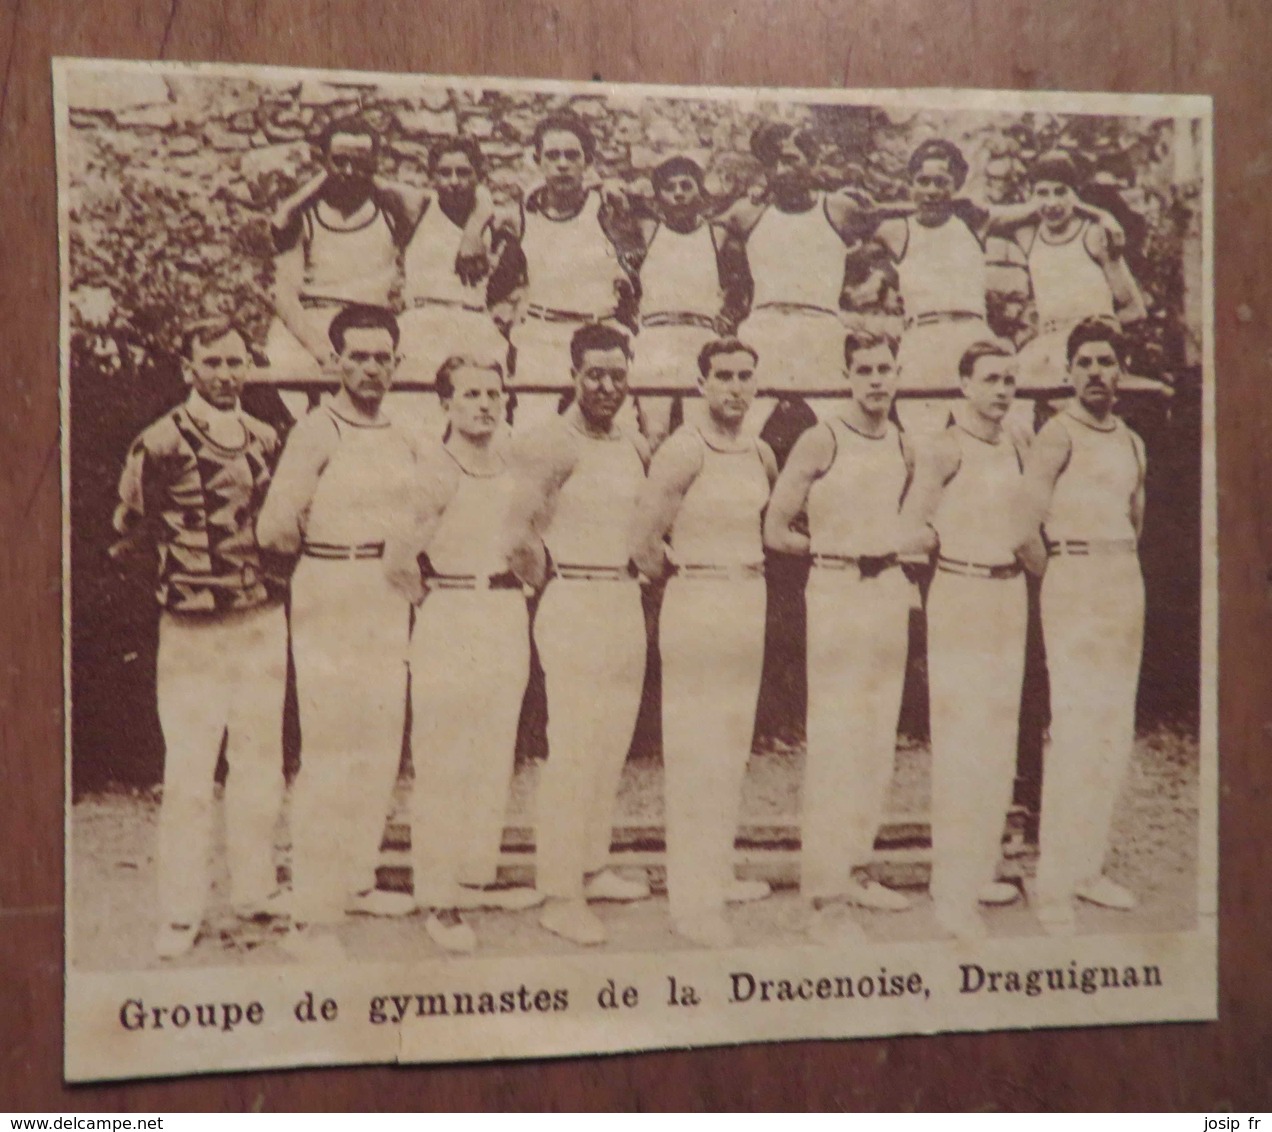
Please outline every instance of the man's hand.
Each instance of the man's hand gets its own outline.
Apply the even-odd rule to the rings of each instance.
[[[1038,578],[1043,577],[1047,568],[1048,556],[1047,548],[1039,531],[1017,550],[1017,556],[1026,571]]]

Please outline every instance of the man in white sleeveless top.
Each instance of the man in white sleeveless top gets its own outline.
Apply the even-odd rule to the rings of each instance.
[[[740,246],[708,218],[702,166],[689,157],[677,155],[662,162],[650,173],[654,192],[653,209],[634,207],[629,226],[638,240],[640,296],[640,325],[631,372],[632,383],[647,391],[638,396],[640,428],[655,450],[671,431],[674,405],[679,401],[686,419],[702,420],[705,414],[695,412],[696,401],[681,398],[693,390],[698,373],[698,357],[703,347],[735,322],[739,312],[739,286],[745,265],[739,259]]]
[[[451,137],[436,144],[429,154],[429,171],[433,187],[403,252],[403,313],[400,317],[402,362],[395,379],[432,382],[442,364],[452,356],[463,355],[498,364],[501,370],[506,365],[508,344],[491,311],[508,300],[515,285],[515,257],[504,255],[511,243],[475,214],[488,204],[482,182],[483,163],[480,147],[471,138]],[[440,438],[450,418],[435,395],[394,394],[388,408],[430,437]],[[464,262],[474,225],[480,229],[482,253],[494,267],[478,279],[475,272],[457,271],[457,263]]]
[[[1072,329],[1067,344],[1069,374],[1076,402],[1052,418],[1039,433],[1026,462],[1026,494],[1021,547],[1032,545],[1041,524],[1047,551],[1041,601],[1051,700],[1051,742],[1044,760],[1039,862],[1034,893],[1040,920],[1048,930],[1063,935],[1075,930],[1074,897],[1107,908],[1129,910],[1137,904],[1134,895],[1103,872],[1113,814],[1131,758],[1144,624],[1144,586],[1137,552],[1144,514],[1145,452],[1142,440],[1113,413],[1122,366],[1120,333],[1112,320],[1087,319]]]
[[[294,949],[313,959],[336,957],[339,941],[304,929],[338,920],[346,909],[380,915],[412,910],[413,899],[377,890],[375,871],[388,808],[398,773],[404,724],[409,607],[385,577],[382,561],[385,538],[408,503],[416,463],[412,443],[380,411],[397,361],[398,328],[392,313],[381,308],[349,306],[333,319],[330,330],[342,384],[333,400],[306,416],[291,432],[256,528],[262,548],[297,559],[291,587],[290,625],[302,738],[301,766],[294,781],[291,805],[293,918],[299,929]]]
[[[807,588],[808,743],[803,791],[802,890],[816,911],[810,928],[817,939],[859,939],[861,929],[852,919],[837,920],[834,905],[841,902],[881,910],[902,910],[910,904],[904,896],[877,883],[855,879],[853,870],[869,861],[894,767],[897,729],[908,646],[908,622],[915,589],[898,564],[899,512],[913,467],[909,444],[888,417],[898,382],[896,340],[870,331],[853,331],[844,344],[846,383],[852,399],[838,403],[836,415],[806,431],[798,440],[777,481],[764,522],[764,544],[779,552],[811,555],[812,568]],[[799,530],[797,520],[806,510],[808,535]]]
[[[1023,448],[1002,425],[1015,399],[1014,356],[1007,344],[987,340],[969,347],[958,365],[963,398],[954,424],[918,447],[914,482],[902,508],[903,554],[939,555],[927,602],[927,638],[932,764],[931,838],[932,860],[931,893],[938,922],[959,939],[976,939],[987,933],[976,911],[977,896],[994,878],[1014,778],[1025,650],[1027,595],[1016,543],[1023,488]]]
[[[945,139],[929,139],[915,148],[908,165],[914,215],[884,219],[878,223],[876,237],[887,249],[897,266],[905,323],[899,357],[903,390],[952,394],[956,389],[957,366],[965,350],[974,343],[993,336],[986,325],[986,280],[984,245],[989,234],[1010,235],[1020,226],[1036,220],[1037,204],[981,205],[956,196],[968,177],[969,166],[960,148]],[[912,396],[899,399],[896,412],[903,427],[912,434],[941,431],[949,423],[952,398]],[[1084,212],[1121,233],[1110,216],[1084,207]]]
[[[319,380],[332,361],[328,330],[334,316],[350,303],[386,307],[397,278],[399,254],[414,225],[423,195],[413,188],[378,181],[375,176],[381,138],[363,119],[349,118],[329,123],[315,144],[323,170],[277,207],[271,223],[276,255],[274,266],[274,312],[264,348],[269,362],[268,376],[274,380]],[[304,393],[288,393],[282,399],[295,418],[304,415],[307,402]]]
[[[668,892],[673,926],[680,935],[707,946],[730,946],[734,933],[723,915],[726,900],[763,897],[769,888],[762,880],[739,887],[732,861],[743,781],[751,748],[764,651],[766,598],[763,570],[762,514],[778,472],[775,457],[765,442],[742,431],[755,389],[756,352],[737,339],[714,339],[702,348],[698,362],[705,415],[701,423],[685,423],[655,454],[637,511],[632,558],[644,577],[654,582],[668,577],[661,613],[663,748]]]
[[[415,900],[420,908],[432,910],[424,929],[443,950],[469,953],[478,945],[474,930],[460,917],[461,908],[487,905],[508,908],[529,908],[542,899],[533,889],[482,890],[494,884],[513,769],[518,719],[529,670],[529,626],[522,586],[504,565],[504,531],[513,483],[503,446],[495,442],[504,420],[505,395],[502,370],[495,361],[458,355],[445,360],[437,374],[437,390],[451,429],[444,446],[436,439],[421,449],[412,505],[386,544],[384,564],[389,581],[418,609],[411,641],[412,752],[415,769],[411,820]]]
[[[649,896],[648,879],[627,879],[607,867],[618,787],[639,708],[646,660],[646,632],[639,585],[629,559],[628,538],[649,457],[644,437],[619,428],[614,420],[625,400],[631,344],[617,328],[592,323],[576,331],[570,345],[576,399],[566,412],[523,434],[514,435],[513,472],[516,483],[509,519],[510,566],[525,583],[542,591],[533,631],[546,679],[548,756],[541,775],[537,805],[537,887],[549,899],[540,921],[550,931],[579,944],[599,944],[607,938],[604,923],[588,908],[587,899],[635,900]]]
[[[1062,151],[1051,151],[1036,159],[1029,172],[1039,222],[1018,229],[1015,239],[1026,255],[1038,322],[1038,335],[1021,349],[1019,377],[1023,388],[1058,386],[1067,381],[1066,343],[1069,333],[1083,318],[1097,316],[1117,318],[1125,328],[1147,317],[1143,296],[1121,252],[1120,241],[1113,240],[1106,229],[1080,210],[1079,177],[1073,158]]]
[[[533,135],[534,158],[545,180],[523,203],[519,238],[524,260],[525,286],[519,305],[519,319],[511,331],[516,401],[513,424],[518,430],[536,426],[557,413],[562,395],[569,391],[570,344],[573,334],[584,324],[614,319],[630,322],[634,314],[634,290],[619,255],[610,225],[612,217],[599,192],[586,184],[595,153],[595,140],[589,128],[577,115],[564,111],[541,120]],[[516,392],[527,384],[548,388],[546,392]]]
[[[810,133],[783,123],[762,126],[752,139],[752,151],[765,167],[767,181],[764,196],[739,198],[719,220],[724,230],[744,244],[754,288],[749,313],[737,333],[759,351],[758,383],[763,390],[804,389],[839,391],[842,386],[842,351],[845,328],[840,314],[847,253],[859,238],[859,210],[856,202],[842,193],[828,194],[818,190],[814,166],[820,148]],[[749,415],[748,428],[758,433],[774,409],[773,399],[760,397]],[[836,412],[833,402],[819,399],[810,406],[821,418]]]

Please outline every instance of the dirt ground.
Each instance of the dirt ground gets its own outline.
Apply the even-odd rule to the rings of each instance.
[[[1195,924],[1198,821],[1198,752],[1196,739],[1163,730],[1140,736],[1116,814],[1106,871],[1137,894],[1141,905],[1130,914],[1080,906],[1078,932],[1094,934],[1183,930]],[[88,795],[72,807],[69,953],[77,969],[128,970],[160,965],[151,952],[157,921],[154,890],[154,854],[159,792],[115,792]],[[801,943],[808,913],[798,894],[794,854],[753,850],[737,857],[741,874],[775,877],[780,884],[768,899],[729,912],[741,945],[764,946]],[[215,966],[291,962],[275,934],[238,924],[225,903],[221,847],[214,843],[214,883],[203,931],[191,955],[166,966]],[[752,756],[744,793],[742,823],[794,824],[798,813],[803,751],[778,746]],[[443,955],[424,934],[422,914],[392,919],[348,917],[338,933],[353,961],[402,962]],[[671,932],[664,895],[638,903],[594,905],[610,932],[609,951],[671,950],[694,947]],[[578,949],[539,927],[536,911],[518,913],[482,912],[468,914],[485,955],[564,954]],[[616,825],[657,826],[662,821],[661,768],[657,762],[630,760],[625,772]],[[859,914],[869,938],[882,942],[942,939],[925,890],[917,888],[908,912]],[[900,749],[887,812],[891,817],[924,819],[928,802],[928,751],[917,747]],[[1020,937],[1042,934],[1026,900],[983,912],[991,937]],[[519,768],[508,807],[509,826],[532,826],[536,763]],[[1014,864],[1028,886],[1033,854],[1025,851]],[[402,804],[410,783],[402,782],[391,821],[402,821]],[[649,856],[615,852],[616,865],[645,862]],[[280,823],[278,863],[286,871],[285,821]],[[406,853],[387,853],[386,865],[407,863]],[[887,867],[886,851],[877,851],[879,867]]]

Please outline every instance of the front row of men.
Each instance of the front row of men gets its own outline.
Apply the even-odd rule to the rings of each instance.
[[[226,827],[232,904],[244,920],[281,918],[272,855],[282,789],[280,746],[287,629],[281,598],[290,575],[290,624],[303,754],[291,796],[293,950],[309,959],[338,959],[339,943],[328,927],[349,912],[378,915],[428,908],[427,934],[446,951],[471,952],[477,942],[464,909],[542,907],[541,925],[574,943],[603,943],[607,930],[588,902],[645,898],[649,883],[607,869],[619,781],[638,712],[647,649],[640,584],[660,584],[668,895],[674,930],[709,947],[733,941],[725,904],[767,896],[767,884],[735,878],[731,862],[765,647],[764,548],[812,558],[808,588],[808,746],[803,787],[802,882],[815,939],[856,938],[862,929],[843,908],[904,909],[906,897],[854,873],[869,860],[891,778],[916,572],[936,559],[927,605],[932,747],[932,895],[938,920],[958,938],[985,934],[976,896],[994,875],[1014,770],[1026,627],[1025,569],[1045,574],[1041,600],[1054,715],[1043,790],[1040,862],[1032,898],[1047,930],[1072,931],[1075,898],[1126,910],[1135,898],[1101,872],[1115,802],[1131,751],[1143,625],[1143,591],[1137,552],[1144,502],[1144,446],[1112,412],[1121,366],[1118,330],[1103,319],[1080,322],[1066,344],[1075,398],[1026,448],[1002,427],[1016,392],[1011,348],[994,341],[973,344],[959,364],[963,397],[949,428],[916,451],[891,417],[899,377],[896,340],[860,330],[846,336],[844,398],[800,438],[781,473],[768,446],[742,427],[755,391],[756,351],[737,339],[711,340],[698,357],[704,412],[650,455],[644,440],[615,423],[627,393],[630,340],[611,325],[584,325],[570,342],[575,398],[561,415],[509,442],[500,367],[454,356],[436,377],[450,425],[446,441],[419,448],[382,415],[400,341],[392,313],[349,306],[329,328],[342,388],[295,427],[279,459],[277,436],[237,407],[249,356],[242,335],[226,322],[196,325],[182,343],[190,397],[139,436],[125,466],[115,526],[130,544],[147,535],[159,552],[158,708],[167,750],[158,849],[163,958],[193,947],[207,901],[213,767],[227,731]],[[548,699],[548,757],[539,783],[536,888],[495,886],[520,708],[530,666],[531,610]],[[398,770],[410,669],[414,898],[377,889],[375,870]]]

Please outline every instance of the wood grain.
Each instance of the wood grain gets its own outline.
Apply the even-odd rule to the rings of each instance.
[[[0,1106],[21,1109],[669,1108],[1262,1109],[1272,1108],[1271,866],[1265,801],[1272,792],[1272,664],[1271,525],[1264,506],[1272,406],[1272,211],[1266,206],[1272,182],[1272,7],[1259,0],[845,0],[599,0],[340,3],[336,0],[226,0],[215,6],[159,0],[6,0],[0,7],[0,161],[8,189],[0,242],[5,408],[0,423],[0,816],[8,850],[0,881]],[[1213,93],[1216,100],[1216,288],[1221,558],[1221,992],[1220,1023],[767,1046],[480,1067],[316,1070],[68,1089],[60,1081],[60,931],[62,812],[59,481],[57,451],[57,269],[49,59],[55,54],[233,61],[388,70],[744,85],[961,86]]]

